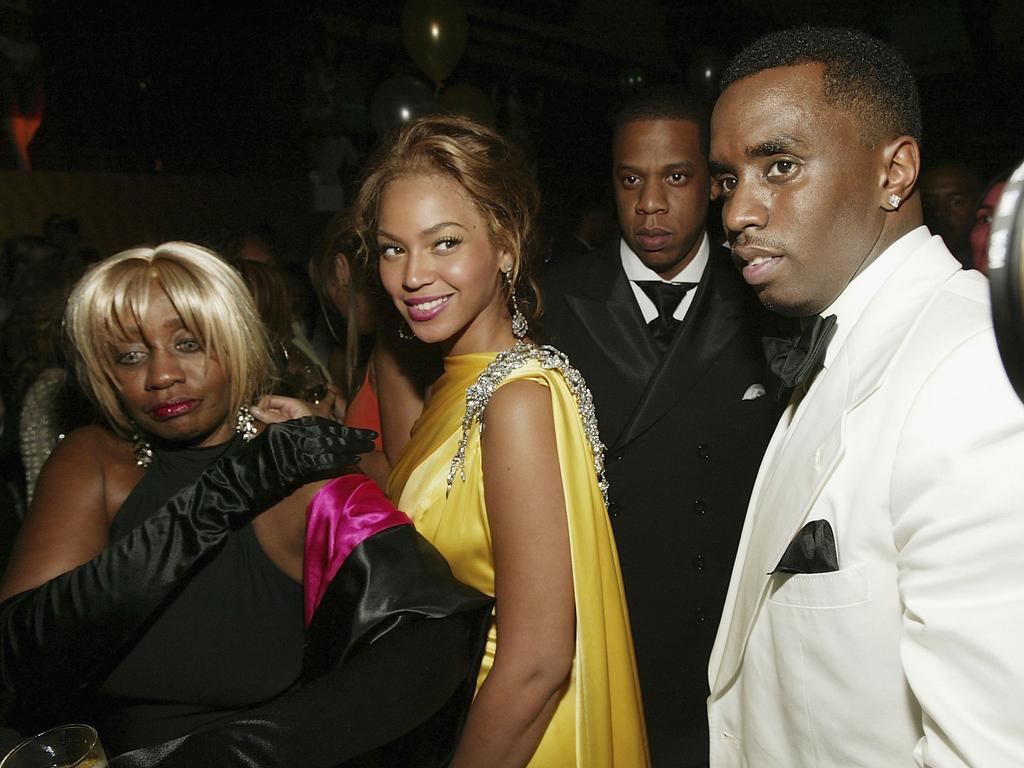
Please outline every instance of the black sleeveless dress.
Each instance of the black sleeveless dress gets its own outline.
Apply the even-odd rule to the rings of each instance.
[[[264,553],[250,524],[228,535],[223,546],[209,557],[152,620],[146,632],[119,662],[100,688],[99,732],[113,754],[164,741],[228,717],[280,695],[298,681],[302,665],[304,636],[301,586],[282,572]],[[176,492],[194,483],[208,465],[237,449],[241,443],[239,438],[209,448],[154,449],[153,463],[117,513],[111,527],[111,542],[118,540],[142,522]]]
[[[269,561],[248,525],[237,530],[217,529],[221,516],[199,514],[181,497],[211,481],[203,472],[216,463],[215,476],[236,466],[252,466],[253,455],[236,440],[210,449],[156,450],[152,466],[119,510],[112,526],[113,544],[88,563],[4,602],[0,614],[0,666],[4,683],[17,696],[15,720],[26,734],[63,722],[82,721],[98,726],[113,768],[319,768],[414,765],[423,768],[448,765],[472,698],[494,604],[490,598],[456,581],[443,558],[386,499],[374,483],[348,483],[346,474],[327,483],[317,495],[317,516],[307,521],[306,555],[333,565],[322,593],[304,630],[302,590]],[[159,596],[151,606],[138,589],[117,590],[127,580],[144,578],[151,573]],[[208,489],[199,504],[235,503]],[[61,668],[81,664],[62,686]],[[52,669],[39,681],[31,673],[42,664]],[[101,636],[110,646],[95,646]]]

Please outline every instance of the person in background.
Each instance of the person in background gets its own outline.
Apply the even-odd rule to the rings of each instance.
[[[290,255],[277,231],[269,223],[259,223],[254,226],[237,230],[224,237],[220,251],[231,265],[241,269],[249,262],[259,263],[281,270],[286,277],[292,305],[293,325],[293,342],[298,343],[308,357],[326,370],[326,362],[308,340],[315,322],[315,304],[312,287],[304,270]]]
[[[275,265],[262,262],[243,260],[235,264],[253,297],[256,308],[269,336],[275,368],[275,378],[272,390],[275,394],[297,397],[313,404],[313,414],[323,417],[340,416],[344,413],[343,403],[337,403],[338,389],[331,383],[328,372],[310,357],[310,345],[293,313],[294,303],[290,284],[286,272]],[[336,403],[340,410],[334,411]]]
[[[764,312],[730,264],[726,252],[706,236],[709,189],[706,109],[685,91],[657,87],[636,96],[616,117],[611,159],[621,238],[582,258],[554,265],[542,275],[546,327],[554,345],[564,350],[592,387],[602,441],[609,447],[610,512],[627,595],[653,761],[656,766],[703,766],[707,763],[706,669],[750,492],[760,459],[781,409],[770,382],[758,333]]]
[[[976,168],[962,161],[944,160],[924,165],[920,183],[920,192],[923,204],[924,222],[931,232],[942,237],[948,249],[966,269],[972,268],[970,235],[982,188],[982,178]]]
[[[358,236],[354,231],[350,213],[342,211],[333,218],[327,229],[324,248],[309,262],[310,280],[316,292],[330,332],[340,343],[330,365],[340,386],[345,425],[378,431],[374,452],[363,458],[362,469],[383,484],[391,467],[408,442],[413,424],[422,412],[426,389],[440,374],[440,357],[435,348],[398,334],[398,317],[392,306],[384,303],[378,280],[367,274]]]
[[[40,280],[32,293],[33,298],[30,315],[31,331],[23,328],[16,332],[20,338],[35,338],[36,357],[30,369],[37,374],[23,394],[18,422],[20,455],[25,470],[26,504],[31,503],[38,474],[57,442],[76,428],[95,421],[95,413],[70,373],[63,343],[61,324],[68,296],[84,270],[76,260],[68,264],[63,256],[41,268]]]
[[[22,451],[22,418],[29,392],[42,376],[40,387],[48,393],[43,397],[38,389],[33,394],[29,423],[24,427],[34,433],[37,417],[41,415],[40,402],[45,401],[42,409],[50,412],[56,395],[60,390],[60,320],[64,303],[71,286],[82,272],[81,262],[44,240],[32,237],[10,241],[10,313],[0,328],[0,386],[7,408],[4,430],[0,438],[0,469],[14,502],[13,512],[18,519],[24,516],[27,494],[26,480],[32,481],[56,436],[46,426],[39,434],[40,440],[30,439],[32,455],[26,465]]]
[[[81,262],[80,267],[84,268],[100,259],[100,255],[96,249],[90,246],[83,246],[79,221],[75,216],[59,213],[53,213],[48,216],[43,224],[44,237],[49,242],[57,246],[69,261],[74,260]]]
[[[981,199],[970,234],[972,261],[972,266],[984,274],[988,274],[988,247],[992,221],[997,205],[1011,173],[1011,169],[1007,169],[991,180],[981,195]]]
[[[388,480],[387,493],[449,560],[457,577],[496,599],[495,617],[469,718],[452,763],[453,768],[472,766],[604,767],[648,765],[642,713],[625,602],[604,496],[603,451],[587,384],[562,353],[531,341],[530,324],[536,313],[535,288],[531,279],[536,188],[518,151],[492,129],[459,117],[424,117],[408,123],[384,142],[371,160],[354,207],[357,228],[384,287],[404,321],[419,340],[439,345],[445,354],[443,375],[432,387],[425,408]]]
[[[224,240],[221,250],[227,260],[232,263],[249,260],[267,264],[282,266],[285,260],[280,239],[276,231],[268,224],[261,223],[247,229],[242,229],[229,234]]]
[[[728,65],[712,119],[710,160],[737,266],[764,304],[801,322],[802,333],[785,357],[789,401],[757,476],[708,673],[712,768],[852,766],[1016,766],[1024,753],[1018,692],[1024,687],[1024,612],[1019,567],[1024,538],[1020,509],[1024,491],[1024,408],[1005,377],[994,337],[987,279],[963,268],[944,243],[923,225],[918,181],[922,127],[917,88],[910,68],[892,47],[858,30],[804,27],[770,33],[753,42]]]
[[[565,223],[546,246],[547,254],[546,263],[560,262],[589,253],[602,246],[618,233],[614,207],[606,195],[598,195],[576,201],[572,204]]]
[[[0,679],[15,699],[9,723],[30,734],[69,720],[95,724],[116,766],[334,766],[350,758],[383,748],[370,765],[408,764],[406,748],[422,752],[427,765],[442,765],[450,754],[470,699],[491,601],[453,580],[447,566],[369,479],[350,469],[373,436],[318,418],[275,425],[261,433],[247,406],[269,389],[273,369],[267,338],[239,273],[210,251],[184,242],[122,252],[97,265],[75,286],[64,318],[80,380],[106,422],[77,430],[59,444],[44,468],[0,589]]]

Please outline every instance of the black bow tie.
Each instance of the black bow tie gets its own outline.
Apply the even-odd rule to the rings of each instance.
[[[636,283],[654,304],[658,312],[658,317],[648,323],[648,327],[654,337],[663,347],[667,347],[681,321],[674,318],[673,314],[680,303],[690,290],[696,287],[697,283],[668,283],[661,281],[636,281]]]
[[[777,338],[765,337],[763,341],[769,368],[777,377],[782,384],[776,396],[780,400],[787,396],[798,386],[810,383],[823,365],[826,350],[836,330],[836,315],[823,318],[819,316],[801,321],[802,330],[799,336]]]

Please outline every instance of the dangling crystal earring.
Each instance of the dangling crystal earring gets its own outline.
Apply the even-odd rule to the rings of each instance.
[[[895,193],[893,193],[888,197],[888,202],[892,205],[894,210],[898,209],[902,201],[902,197]]]
[[[236,433],[240,434],[244,442],[249,442],[257,436],[257,429],[255,425],[255,419],[247,405],[241,405],[237,411],[235,429]]]
[[[512,267],[509,265],[503,268],[503,273],[508,284],[509,294],[509,299],[512,311],[512,332],[515,338],[522,339],[526,336],[529,330],[527,320],[519,308],[512,276]]]
[[[143,438],[141,432],[135,432],[132,437],[133,447],[133,452],[135,457],[136,465],[141,468],[147,468],[151,465],[153,456],[152,448],[149,442]]]
[[[404,340],[411,340],[416,338],[415,334],[412,331],[407,322],[403,318],[399,322],[397,329],[398,337]]]

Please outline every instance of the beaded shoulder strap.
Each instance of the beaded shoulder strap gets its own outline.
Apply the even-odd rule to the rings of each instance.
[[[583,377],[569,362],[565,354],[550,346],[540,346],[520,341],[510,348],[501,352],[481,373],[476,382],[467,389],[466,400],[466,409],[462,422],[462,435],[448,472],[446,497],[450,493],[457,475],[465,482],[465,454],[471,428],[474,422],[479,422],[481,435],[484,429],[484,411],[491,397],[501,384],[516,370],[533,359],[546,369],[559,371],[567,383],[577,403],[584,431],[592,450],[594,465],[600,490],[606,506],[608,502],[608,485],[604,468],[604,446],[600,438],[592,395]]]

